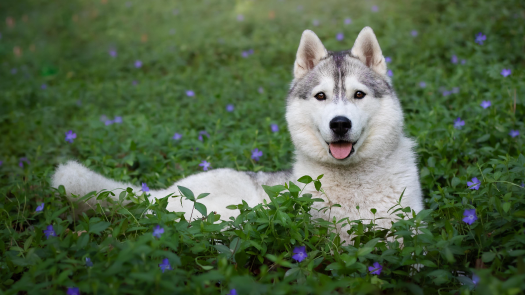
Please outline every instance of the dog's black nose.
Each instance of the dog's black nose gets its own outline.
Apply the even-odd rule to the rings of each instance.
[[[331,120],[329,125],[331,130],[336,134],[340,136],[344,135],[350,130],[352,125],[350,120],[348,118],[341,116],[337,116]]]

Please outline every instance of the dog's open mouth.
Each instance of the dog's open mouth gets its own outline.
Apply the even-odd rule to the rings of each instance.
[[[332,156],[337,159],[342,160],[346,159],[347,158],[355,151],[353,147],[355,143],[348,142],[344,141],[339,141],[335,142],[329,143],[329,151]]]

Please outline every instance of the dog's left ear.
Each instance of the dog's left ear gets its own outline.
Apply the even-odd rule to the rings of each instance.
[[[351,50],[351,54],[356,57],[360,60],[367,66],[376,72],[382,75],[385,75],[387,71],[387,66],[378,42],[376,37],[373,31],[370,27],[366,27],[361,30]]]
[[[304,76],[318,64],[322,58],[326,57],[328,53],[324,46],[318,37],[313,31],[309,30],[305,30],[302,35],[296,57],[296,60],[294,66],[294,78],[298,79]]]

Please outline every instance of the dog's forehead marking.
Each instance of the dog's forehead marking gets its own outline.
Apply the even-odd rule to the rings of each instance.
[[[370,93],[376,98],[380,98],[393,92],[391,85],[385,78],[375,72],[364,64],[349,51],[341,51],[337,52],[329,51],[327,56],[322,59],[314,68],[301,79],[293,84],[289,92],[289,96],[293,96],[306,99],[311,95],[311,91],[321,82],[322,77],[329,77],[334,80],[333,96],[333,101],[337,103],[340,100],[347,103],[346,94],[346,77],[355,76],[359,82],[367,86],[373,93]]]

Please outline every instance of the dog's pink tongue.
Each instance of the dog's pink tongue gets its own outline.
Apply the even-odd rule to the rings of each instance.
[[[330,143],[329,147],[332,155],[337,159],[344,159],[350,155],[352,148],[352,143]]]

